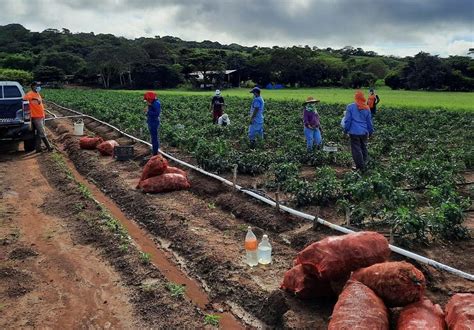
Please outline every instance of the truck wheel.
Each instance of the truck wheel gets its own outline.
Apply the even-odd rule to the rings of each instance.
[[[35,138],[31,138],[27,140],[24,140],[24,148],[25,152],[29,152],[34,151],[36,147],[36,143]]]

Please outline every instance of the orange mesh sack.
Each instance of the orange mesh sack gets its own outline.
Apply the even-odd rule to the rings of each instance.
[[[324,297],[335,296],[331,288],[329,281],[323,281],[319,280],[316,276],[309,274],[305,273],[302,265],[297,265],[291,269],[286,272],[284,278],[283,282],[280,287],[282,289],[294,293],[298,297],[302,299],[308,299],[320,297]]]
[[[310,245],[297,254],[296,264],[302,264],[307,272],[315,275],[324,280],[337,280],[343,278],[348,275],[351,271],[385,261],[388,259],[390,253],[388,241],[384,236],[375,232],[360,232],[339,236],[331,236]]]
[[[190,188],[190,185],[187,179],[183,176],[179,174],[173,173],[169,173],[149,178],[144,180],[139,183],[139,187],[146,193],[157,193],[174,191],[178,190],[182,190]]]
[[[372,290],[360,282],[350,280],[339,297],[332,314],[328,327],[329,330],[354,329],[373,329],[382,330],[389,329],[388,311],[383,302]]]
[[[101,155],[106,156],[112,156],[114,151],[114,147],[120,145],[114,140],[108,140],[106,141],[101,143],[97,146],[97,150],[99,151]]]
[[[184,171],[176,167],[173,167],[169,166],[164,170],[163,174],[172,173],[180,174],[187,178],[187,173]]]
[[[152,157],[151,157],[144,167],[140,181],[156,176],[163,174],[166,169],[167,169],[168,165],[168,161],[160,155],[156,155]]]
[[[399,316],[397,323],[397,330],[417,330],[421,329],[440,330],[446,329],[444,318],[444,313],[439,305],[434,305],[429,299],[425,298],[420,301],[411,304],[403,308]]]
[[[451,298],[446,306],[446,319],[445,319],[449,329],[458,330],[469,330],[474,329],[474,293],[458,293]]]
[[[80,137],[79,144],[81,149],[85,149],[92,150],[96,149],[97,146],[104,141],[101,137],[82,137],[81,139]]]
[[[383,299],[387,306],[392,307],[401,307],[420,300],[422,298],[424,290],[426,286],[425,278],[422,272],[410,263],[404,262],[387,262],[380,263],[355,271],[350,279],[356,280],[361,282],[373,290],[379,297]]]

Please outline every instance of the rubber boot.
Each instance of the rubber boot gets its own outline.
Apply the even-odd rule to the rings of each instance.
[[[42,138],[43,143],[46,145],[48,151],[51,151],[49,152],[53,151],[53,149],[49,141],[45,136],[44,138]]]
[[[35,151],[36,153],[40,153],[42,152],[41,143],[41,138],[38,136],[36,136],[35,139]]]

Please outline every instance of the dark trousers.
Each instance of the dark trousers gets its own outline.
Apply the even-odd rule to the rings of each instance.
[[[157,155],[158,153],[159,148],[160,144],[159,139],[159,131],[160,123],[158,122],[148,122],[148,128],[150,133],[152,146],[152,151],[153,155]]]
[[[367,162],[368,154],[367,145],[368,135],[354,135],[350,135],[351,146],[351,150],[353,159],[356,165],[356,168],[360,170],[364,170]]]
[[[52,150],[52,147],[49,141],[46,136],[45,127],[45,122],[44,118],[32,118],[32,126],[34,131],[35,137],[35,148],[37,152],[41,152],[41,142],[42,140],[48,150]]]
[[[372,117],[374,117],[377,111],[376,107],[375,106],[372,108],[370,108],[371,113]]]

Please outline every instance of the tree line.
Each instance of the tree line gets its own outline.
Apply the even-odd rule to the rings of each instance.
[[[171,88],[193,81],[192,72],[199,71],[204,74],[204,83],[211,81],[210,72],[221,72],[226,69],[238,69],[239,81],[262,86],[272,83],[295,87],[337,87],[356,88],[385,84],[395,89],[451,90],[455,91],[474,90],[474,62],[469,56],[453,56],[442,58],[422,52],[412,57],[381,56],[374,52],[348,46],[338,49],[304,46],[282,47],[248,47],[235,44],[225,45],[207,40],[202,42],[186,41],[170,36],[147,38],[127,39],[109,34],[73,33],[66,29],[48,29],[41,32],[32,32],[18,24],[0,25],[0,79],[13,78],[26,82],[31,79],[58,82],[67,81],[78,84],[95,86],[100,82],[104,88]],[[213,75],[214,82],[217,87],[225,82],[222,75]]]

